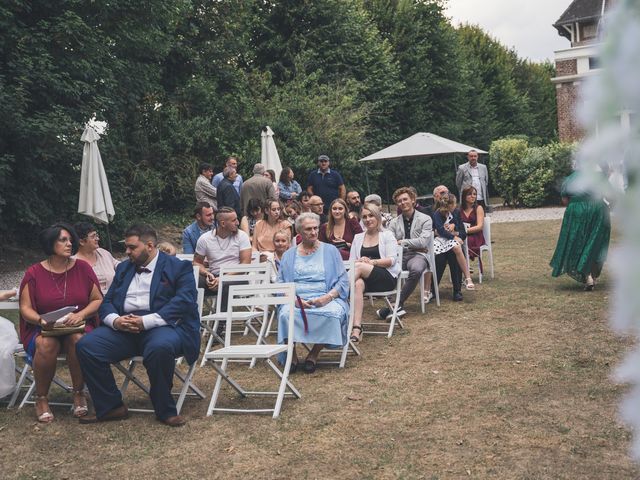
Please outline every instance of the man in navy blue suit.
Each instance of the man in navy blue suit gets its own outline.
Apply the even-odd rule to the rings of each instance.
[[[184,356],[191,365],[198,358],[200,342],[196,287],[191,264],[158,251],[156,231],[145,225],[134,225],[125,232],[125,247],[129,259],[119,264],[116,270],[114,280],[99,310],[102,325],[77,343],[77,353],[95,409],[95,416],[82,417],[82,423],[93,423],[127,418],[128,412],[114,379],[110,364],[141,354],[149,378],[151,399],[158,421],[170,426],[182,426],[187,421],[177,414],[175,402],[171,394],[176,357]]]

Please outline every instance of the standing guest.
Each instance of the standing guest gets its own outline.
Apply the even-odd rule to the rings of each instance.
[[[398,315],[401,316],[405,314],[404,306],[405,302],[419,283],[422,276],[429,268],[428,257],[428,250],[433,234],[432,221],[429,216],[416,210],[416,194],[410,187],[401,187],[394,192],[393,197],[395,204],[401,209],[401,214],[392,220],[389,225],[389,229],[394,235],[399,246],[403,248],[402,269],[409,272],[408,278],[404,283],[400,294]],[[391,314],[390,308],[384,308],[377,311],[378,316],[383,320]],[[428,280],[425,284],[425,290],[430,291],[431,283],[431,276],[429,272]]]
[[[253,172],[253,176],[244,182],[240,195],[242,210],[247,215],[247,208],[248,204],[251,199],[257,199],[262,206],[267,199],[276,198],[275,191],[273,184],[269,179],[264,176],[265,170],[265,166],[260,163],[254,164]]]
[[[221,268],[228,265],[249,264],[251,260],[251,246],[248,235],[238,228],[238,220],[235,211],[229,207],[225,207],[217,213],[217,229],[206,233],[199,239],[194,258],[194,265],[199,267],[200,276],[204,277],[206,289],[213,294],[218,293],[219,286],[218,279]],[[228,291],[228,284],[222,293],[222,311],[226,311]],[[208,270],[205,264],[205,259],[208,263]]]
[[[113,257],[110,252],[99,247],[99,235],[96,230],[95,226],[87,222],[81,222],[74,225],[74,229],[79,239],[79,244],[78,251],[75,257],[85,261],[91,265],[98,280],[102,294],[106,293],[112,282],[115,273],[115,269],[120,262]]]
[[[436,255],[445,253],[451,250],[453,250],[460,268],[465,275],[465,284],[467,290],[475,290],[475,286],[470,276],[469,268],[462,248],[467,233],[460,217],[460,212],[456,207],[456,197],[452,194],[442,196],[435,206],[434,218],[433,223],[438,234],[434,241],[434,251]]]
[[[200,325],[192,265],[157,250],[157,233],[148,225],[134,225],[125,232],[125,245],[128,258],[119,265],[112,285],[99,311],[103,325],[77,343],[77,352],[95,408],[95,416],[80,418],[80,423],[93,423],[125,419],[128,415],[128,409],[116,384],[110,365],[141,354],[149,378],[151,399],[157,420],[168,426],[177,427],[185,424],[186,420],[178,415],[172,389],[176,358],[184,356],[189,364],[195,362],[199,354],[200,338]]]
[[[287,229],[291,232],[290,224],[282,215],[282,206],[278,200],[270,199],[264,205],[264,218],[256,223],[253,237],[252,238],[252,246],[254,251],[261,252],[273,252],[275,249],[273,242],[273,236],[278,231]]]
[[[310,208],[310,212],[315,214],[319,216],[321,223],[326,223],[328,220],[328,216],[324,212],[324,205],[323,201],[321,197],[316,195],[314,195],[309,198],[308,207]]]
[[[218,208],[227,207],[233,208],[236,212],[238,218],[241,218],[241,214],[240,197],[234,185],[234,183],[238,176],[236,169],[232,167],[225,167],[223,174],[224,178],[219,184],[217,189],[218,199]]]
[[[225,167],[233,168],[238,172],[238,161],[237,157],[233,156],[229,156],[225,163]],[[233,184],[239,196],[243,185],[243,178],[239,173],[234,179]],[[211,182],[213,186],[217,188],[222,181],[224,177],[224,168],[223,171],[218,173],[213,177]]]
[[[207,163],[202,163],[199,167],[199,175],[194,186],[196,201],[198,203],[207,203],[215,209],[217,205],[217,189],[210,183],[213,176],[213,167]]]
[[[567,205],[555,251],[550,264],[553,269],[552,276],[557,277],[564,273],[583,284],[586,291],[592,291],[600,274],[607,256],[611,229],[609,209],[602,198],[594,198],[586,191],[580,190],[578,186],[578,173],[574,172],[564,180],[561,191],[563,204]]]
[[[311,208],[309,204],[310,199],[312,195],[309,195],[308,191],[304,191],[299,195],[298,199],[301,205],[301,213],[310,212],[311,212]]]
[[[350,260],[355,260],[355,300],[353,325],[350,339],[355,343],[361,340],[363,331],[362,320],[365,292],[376,292],[393,290],[396,286],[397,277],[401,271],[401,266],[397,263],[398,245],[392,232],[383,228],[380,209],[375,204],[365,203],[362,210],[362,220],[365,226],[365,231],[356,235],[352,244],[350,254]]]
[[[282,259],[279,272],[279,282],[295,282],[297,299],[295,310],[295,324],[294,341],[313,345],[306,358],[303,366],[305,373],[313,373],[316,369],[318,356],[323,347],[340,348],[346,344],[349,307],[347,303],[349,292],[348,277],[339,253],[333,246],[318,241],[319,219],[316,214],[307,212],[300,215],[296,220],[296,229],[302,238],[302,242],[286,251]],[[281,308],[278,317],[278,343],[286,343],[288,312]],[[295,372],[298,367],[298,360],[294,349],[290,372]]]
[[[247,209],[246,215],[242,219],[240,225],[240,229],[248,235],[251,240],[253,237],[256,223],[264,218],[263,207],[258,199],[251,199],[248,204]]]
[[[278,274],[284,253],[291,247],[291,229],[281,230],[274,232],[273,241],[275,249],[273,253],[270,253],[264,256],[264,260],[270,263],[272,267],[271,272],[271,279],[272,283],[276,283]]]
[[[467,155],[468,162],[459,166],[456,176],[456,184],[458,191],[462,192],[463,185],[471,185],[475,187],[477,192],[477,203],[486,210],[488,199],[488,171],[486,166],[478,163],[478,152],[475,150],[470,150]]]
[[[278,185],[279,193],[279,199],[287,205],[290,202],[297,199],[302,191],[301,187],[298,182],[294,178],[294,171],[289,167],[284,167],[281,172]]]
[[[356,191],[349,191],[346,196],[346,201],[348,206],[349,212],[348,216],[351,218],[356,218],[359,222],[360,218],[360,214],[362,207],[360,194]]]
[[[339,251],[344,261],[349,259],[351,245],[356,234],[361,233],[362,229],[357,219],[351,218],[347,218],[347,203],[343,200],[339,198],[333,201],[330,207],[328,222],[321,225],[319,237],[321,242],[333,244]]]
[[[274,188],[275,194],[274,198],[278,199],[279,197],[279,191],[278,184],[276,180],[275,170],[271,169],[267,169],[264,174],[267,178],[271,180]]]
[[[188,254],[193,254],[198,240],[201,235],[209,231],[213,228],[214,220],[214,209],[207,203],[197,203],[192,216],[195,220],[183,230],[182,241],[183,253]]]
[[[477,204],[477,191],[475,187],[468,185],[462,189],[462,199],[460,211],[462,221],[466,228],[467,240],[467,244],[470,261],[480,256],[480,247],[486,244],[483,232],[484,221],[485,213],[483,207]]]
[[[79,240],[73,228],[65,224],[59,223],[45,229],[40,234],[40,245],[47,258],[29,267],[20,285],[20,339],[27,356],[27,362],[32,365],[35,384],[35,408],[38,422],[51,423],[54,419],[48,403],[49,388],[55,374],[57,357],[60,352],[65,353],[73,387],[73,415],[78,418],[88,414],[88,410],[84,390],[84,379],[75,346],[86,332],[90,332],[97,327],[99,320],[96,314],[102,301],[99,282],[92,268],[87,262],[72,258],[79,246]],[[78,306],[74,312],[69,314],[59,327],[43,320],[42,315],[69,306]],[[59,335],[64,330],[55,330],[64,325],[67,334]]]
[[[318,168],[311,171],[307,180],[307,192],[311,195],[317,195],[321,197],[325,208],[323,213],[327,213],[328,206],[337,198],[346,199],[346,189],[343,178],[339,172],[330,168],[330,158],[326,155],[320,155],[317,160],[317,164]]]

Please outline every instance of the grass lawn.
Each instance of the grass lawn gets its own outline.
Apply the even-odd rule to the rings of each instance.
[[[183,412],[190,422],[182,429],[170,429],[157,423],[151,414],[133,414],[129,421],[95,426],[80,426],[63,407],[54,409],[56,421],[48,427],[36,424],[33,408],[0,412],[0,477],[32,479],[113,478],[380,478],[613,479],[638,478],[640,472],[627,457],[630,434],[616,419],[617,404],[628,387],[614,385],[609,377],[632,341],[613,336],[605,319],[609,284],[606,273],[596,291],[587,294],[570,278],[551,279],[549,264],[561,222],[551,221],[493,225],[496,280],[487,279],[475,292],[465,293],[464,303],[452,303],[449,283],[441,284],[442,306],[429,305],[427,315],[421,315],[414,299],[404,326],[392,339],[366,335],[362,344],[363,357],[348,360],[346,369],[321,368],[315,375],[295,374],[292,378],[304,398],[285,401],[279,421],[266,416],[219,415],[204,417],[208,401],[187,400]],[[213,368],[207,367],[196,372],[196,383],[210,394],[214,380]],[[254,377],[265,369],[247,372],[246,367],[235,366],[241,377]],[[230,401],[235,394],[226,388],[223,396]]]

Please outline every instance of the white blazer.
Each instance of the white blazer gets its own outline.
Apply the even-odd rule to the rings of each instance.
[[[397,241],[393,233],[388,230],[382,230],[379,234],[379,248],[381,259],[390,258],[392,259],[392,264],[387,269],[391,275],[396,279],[401,271],[401,266],[397,260],[398,254],[398,246]],[[350,251],[350,260],[356,260],[361,257],[360,253],[364,240],[365,232],[356,234],[353,240]]]

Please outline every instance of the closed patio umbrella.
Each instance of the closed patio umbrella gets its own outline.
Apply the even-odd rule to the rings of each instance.
[[[81,139],[84,143],[78,209],[79,213],[90,217],[98,223],[107,224],[113,219],[115,213],[106,176],[97,142],[101,136],[90,126],[87,126],[82,134]]]
[[[266,169],[270,169],[274,170],[276,177],[276,183],[278,180],[283,167],[273,138],[274,133],[268,125],[262,128],[261,139],[261,163],[265,165]]]

